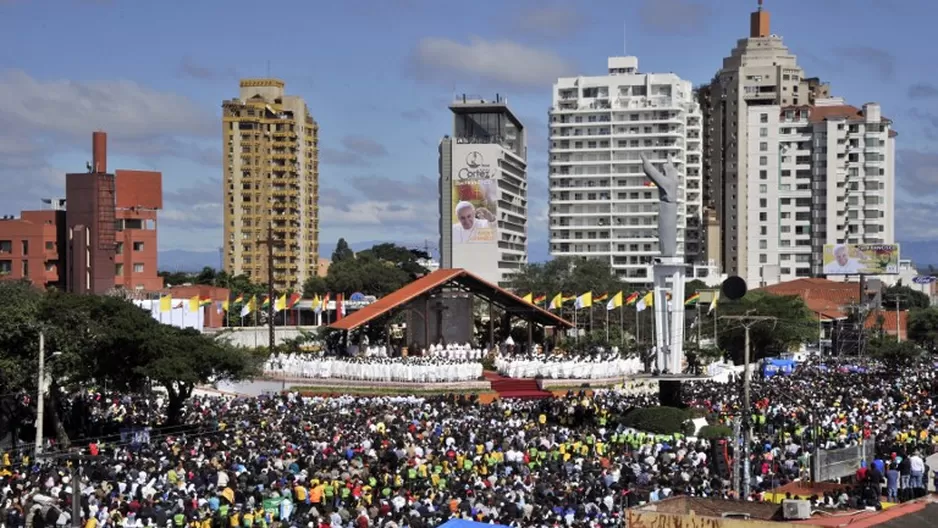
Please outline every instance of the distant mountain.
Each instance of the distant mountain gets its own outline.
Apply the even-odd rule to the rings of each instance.
[[[927,269],[929,265],[934,265],[938,266],[938,241],[926,241],[904,242],[899,241],[902,259],[911,259],[919,270]]]
[[[171,272],[197,272],[202,270],[206,266],[216,268],[220,265],[220,257],[218,251],[197,251],[175,250],[159,251],[158,257],[159,259],[159,270]]]

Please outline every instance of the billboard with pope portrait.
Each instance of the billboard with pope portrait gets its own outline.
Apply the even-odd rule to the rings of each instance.
[[[498,189],[497,184],[498,156],[498,147],[493,145],[471,144],[453,144],[452,210],[452,243],[454,247],[466,244],[495,244],[497,229],[497,211]]]
[[[899,273],[900,248],[898,244],[828,244],[824,246],[823,261],[823,274],[828,275],[894,275]]]

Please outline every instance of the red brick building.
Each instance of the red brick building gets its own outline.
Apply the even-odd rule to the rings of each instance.
[[[66,175],[66,197],[64,201],[56,200],[51,210],[23,211],[19,219],[11,216],[0,220],[0,276],[13,279],[28,278],[38,287],[53,286],[79,293],[103,294],[116,287],[141,292],[154,292],[162,289],[163,281],[157,274],[157,211],[162,208],[162,177],[160,172],[118,170],[116,174],[107,173],[107,135],[103,132],[93,132],[92,159],[86,173],[70,173]]]
[[[163,288],[163,279],[158,276],[157,237],[157,211],[162,209],[162,177],[161,172],[128,170],[116,170],[116,212],[115,287],[138,291],[157,291]]]
[[[0,277],[7,279],[29,279],[35,285],[43,287],[48,285],[63,287],[65,280],[65,249],[61,243],[65,234],[65,211],[52,209],[47,210],[23,211],[19,218],[9,216],[0,219]]]

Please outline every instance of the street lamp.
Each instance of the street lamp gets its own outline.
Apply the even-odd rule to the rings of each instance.
[[[45,346],[44,331],[39,331],[39,353],[38,386],[37,413],[35,426],[36,432],[36,436],[34,448],[34,454],[36,459],[42,452],[43,441],[44,399],[46,393],[45,364]],[[50,359],[60,356],[62,351],[56,351],[51,354]]]

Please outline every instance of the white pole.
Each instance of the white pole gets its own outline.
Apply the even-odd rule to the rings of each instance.
[[[44,340],[44,334],[41,330],[39,333],[39,351],[38,384],[37,415],[35,426],[36,436],[34,448],[34,452],[36,459],[42,453],[43,439],[44,402],[45,392],[45,363]]]
[[[896,338],[897,336],[897,343],[901,343],[901,337],[900,314],[900,300],[898,296],[896,298],[896,315],[897,333]]]

